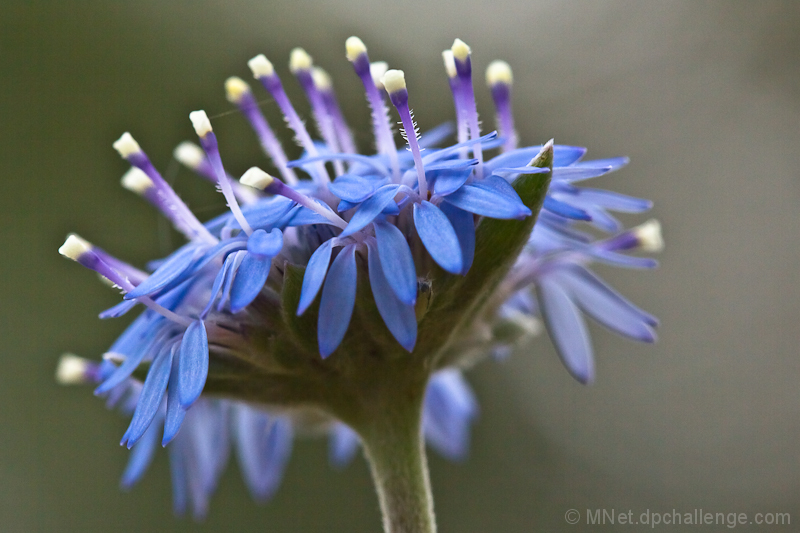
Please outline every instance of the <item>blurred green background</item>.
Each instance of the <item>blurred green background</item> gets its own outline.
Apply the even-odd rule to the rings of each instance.
[[[452,116],[440,54],[458,36],[470,44],[479,74],[493,58],[508,59],[515,71],[515,110],[522,139],[529,145],[550,139],[589,147],[592,157],[631,156],[631,166],[594,184],[656,201],[654,213],[664,223],[667,246],[659,272],[601,271],[617,288],[663,320],[657,346],[635,345],[594,327],[598,382],[587,389],[570,380],[544,336],[521,348],[508,362],[482,364],[468,375],[482,403],[469,461],[453,465],[433,456],[431,465],[438,520],[442,532],[615,531],[614,526],[566,525],[564,512],[600,508],[639,512],[789,512],[795,529],[800,521],[800,356],[800,287],[797,207],[800,195],[800,7],[797,1],[639,1],[417,2],[93,1],[4,1],[0,13],[0,160],[3,166],[0,330],[3,341],[0,383],[0,531],[379,531],[377,503],[363,458],[340,473],[328,467],[323,441],[300,441],[275,500],[264,506],[252,504],[233,463],[224,477],[205,525],[172,518],[167,462],[162,452],[140,485],[126,495],[117,486],[128,453],[116,445],[127,423],[84,389],[61,388],[52,381],[57,358],[63,350],[97,358],[124,327],[123,321],[100,322],[95,315],[118,299],[94,277],[55,253],[69,230],[140,266],[177,243],[146,204],[118,186],[126,167],[110,146],[123,131],[131,131],[159,168],[168,170],[173,146],[193,136],[187,113],[203,107],[213,116],[230,111],[221,86],[229,74],[249,78],[246,60],[262,51],[273,60],[299,104],[301,100],[283,65],[292,46],[302,46],[332,74],[345,112],[362,133],[369,120],[360,87],[344,57],[344,40],[355,33],[369,45],[371,57],[405,70],[416,115],[423,131]],[[213,120],[232,174],[264,161],[243,119],[230,113]],[[210,187],[181,170],[175,187],[203,219],[217,213],[223,204]],[[488,94],[478,77],[479,105],[487,130],[493,126]],[[274,126],[281,123],[273,103],[264,107]],[[371,136],[361,133],[357,138],[365,149]]]

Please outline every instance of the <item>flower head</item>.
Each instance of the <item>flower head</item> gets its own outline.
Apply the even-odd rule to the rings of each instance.
[[[439,147],[451,132],[449,125],[420,136],[410,105],[415,88],[406,84],[404,72],[370,61],[363,41],[353,36],[346,42],[346,55],[362,83],[371,114],[376,154],[360,155],[339,107],[331,79],[302,48],[293,49],[289,65],[311,106],[318,141],[295,110],[272,63],[262,54],[248,61],[254,77],[274,99],[304,153],[292,162],[259,107],[252,88],[238,77],[225,82],[226,98],[241,111],[272,163],[275,175],[254,166],[237,180],[227,172],[211,118],[202,110],[189,114],[200,146],[185,141],[175,151],[175,159],[217,185],[230,211],[202,224],[161,176],[138,143],[126,132],[113,146],[131,166],[121,183],[160,210],[188,242],[144,273],[72,234],[59,252],[108,279],[123,292],[123,302],[100,314],[102,318],[122,316],[140,303],[146,307],[97,364],[66,356],[59,367],[59,381],[97,383],[97,392],[132,418],[121,442],[133,450],[122,484],[133,485],[148,467],[158,440],[169,446],[176,508],[202,516],[231,450],[235,453],[254,498],[268,499],[279,483],[297,428],[320,427],[330,435],[332,463],[345,464],[363,439],[369,449],[370,423],[385,391],[420,389],[421,425],[429,443],[450,458],[463,458],[477,405],[459,370],[486,355],[507,353],[519,338],[534,332],[541,317],[569,371],[583,383],[593,379],[591,346],[582,313],[616,332],[639,341],[653,342],[657,321],[610,288],[587,268],[593,261],[637,268],[655,266],[652,260],[621,253],[636,248],[654,252],[662,244],[656,222],[625,231],[609,211],[641,212],[651,207],[648,201],[574,185],[625,166],[626,158],[582,162],[586,149],[552,143],[519,148],[510,104],[512,73],[506,62],[491,62],[485,75],[495,103],[499,133],[482,134],[473,92],[471,48],[458,38],[443,55],[455,106],[457,143]],[[398,113],[407,150],[398,150],[387,103]],[[581,224],[595,227],[591,235],[577,228]],[[612,233],[610,238],[594,238],[598,231]]]

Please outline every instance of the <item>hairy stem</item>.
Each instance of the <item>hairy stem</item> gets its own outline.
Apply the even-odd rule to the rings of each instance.
[[[433,508],[433,503],[421,424],[422,405],[426,383],[422,383],[416,390],[401,390],[386,401],[375,405],[374,414],[357,429],[361,436],[380,502],[385,533],[435,533],[436,529]]]

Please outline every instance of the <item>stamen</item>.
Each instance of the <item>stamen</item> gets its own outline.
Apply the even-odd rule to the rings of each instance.
[[[289,126],[294,132],[300,144],[312,158],[320,154],[319,153],[302,121],[285,93],[280,78],[276,75],[272,63],[262,53],[247,62],[253,74],[254,78],[259,80],[267,91],[272,95],[282,112]],[[324,164],[320,162],[315,165],[317,172],[313,177],[319,186],[331,182]]]
[[[334,121],[325,104],[321,94],[315,84],[312,72],[313,62],[311,57],[301,48],[294,48],[290,56],[290,70],[302,87],[310,104],[317,127],[324,141],[332,153],[341,152],[339,142],[334,129]],[[344,167],[341,161],[333,161],[336,176],[344,173]]]
[[[235,104],[250,124],[257,136],[264,152],[272,159],[285,181],[292,185],[297,183],[298,179],[293,169],[287,167],[288,159],[277,138],[260,110],[248,84],[238,77],[230,77],[225,81],[226,96],[229,101]]]
[[[495,60],[486,69],[486,82],[490,89],[497,113],[496,117],[497,127],[505,141],[502,147],[502,152],[511,151],[517,147],[518,137],[514,127],[513,115],[511,111],[511,89],[513,78],[511,68],[505,61]]]
[[[178,145],[173,152],[173,156],[177,161],[200,175],[209,181],[215,184],[217,183],[216,174],[207,159],[204,152],[200,147],[193,143],[186,141]],[[244,204],[251,204],[257,201],[260,197],[253,190],[242,186],[236,181],[230,175],[226,173],[227,178],[232,187],[234,193],[239,201]]]
[[[96,383],[98,376],[99,366],[97,363],[70,353],[66,353],[61,355],[56,371],[56,380],[59,384],[66,385],[74,385]]]
[[[357,152],[352,132],[348,125],[339,105],[335,93],[330,76],[324,69],[315,66],[312,70],[312,75],[314,83],[321,95],[326,108],[333,120],[333,124],[336,135],[343,152],[352,154]]]
[[[190,240],[200,240],[210,244],[217,244],[217,240],[200,222],[166,182],[152,164],[147,156],[130,134],[126,132],[112,145],[123,158],[146,175],[152,185],[151,187],[145,187],[143,191],[147,191],[147,199],[154,205]],[[127,179],[136,181],[138,187],[145,186],[141,176],[134,176]],[[131,189],[140,194],[144,193],[135,189]]]
[[[103,276],[115,284],[127,293],[136,288],[125,275],[104,261],[92,244],[75,234],[70,234],[59,249],[60,254]],[[187,327],[191,324],[191,320],[165,308],[148,297],[141,297],[136,299],[164,317]]]
[[[456,39],[451,49],[453,56],[457,74],[459,79],[458,90],[461,96],[461,100],[470,130],[470,138],[474,140],[480,137],[478,117],[471,76],[471,51],[468,45],[459,39]],[[479,162],[476,168],[476,175],[479,179],[483,177],[483,165],[482,148],[479,143],[473,146],[473,152],[474,156]]]
[[[400,171],[398,155],[388,116],[388,110],[379,91],[383,90],[381,79],[388,69],[388,65],[384,62],[370,63],[365,45],[358,37],[352,36],[346,40],[346,53],[348,60],[352,63],[356,73],[362,81],[371,110],[374,135],[378,152],[389,157],[392,174],[393,182],[398,183],[400,179]]]
[[[419,187],[419,193],[423,200],[427,200],[428,194],[427,184],[419,145],[417,141],[417,134],[415,125],[413,121],[408,103],[408,94],[403,71],[399,70],[388,70],[381,80],[384,85],[392,103],[399,113],[405,132],[405,136],[413,155],[417,172]]]
[[[245,218],[235,197],[230,183],[224,170],[218,148],[217,140],[205,111],[193,111],[189,116],[196,133],[200,139],[201,144],[216,175],[218,185],[226,200],[227,204],[240,226],[248,236],[254,232]]]
[[[659,221],[655,219],[651,219],[640,225],[625,231],[608,239],[597,243],[602,249],[610,251],[615,251],[637,249],[647,252],[657,253],[663,251],[664,245],[664,241],[661,232],[661,226]]]
[[[442,52],[444,64],[453,98],[457,123],[457,139],[459,144],[466,142],[468,139],[468,130],[467,119],[459,88],[459,80],[456,69],[455,62],[452,50],[446,50]],[[467,158],[467,150],[463,149],[461,157],[463,159]]]
[[[247,186],[273,194],[283,196],[313,211],[329,220],[333,224],[342,229],[347,228],[347,222],[332,211],[323,207],[316,201],[284,184],[284,183],[270,175],[258,167],[250,167],[243,175],[240,179],[240,183]]]

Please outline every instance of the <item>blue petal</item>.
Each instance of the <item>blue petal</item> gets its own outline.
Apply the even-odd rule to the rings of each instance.
[[[652,208],[653,203],[649,200],[629,196],[610,191],[590,188],[581,188],[577,190],[577,196],[581,202],[593,203],[604,208],[620,212],[637,213],[643,212]]]
[[[343,201],[340,201],[337,207],[337,212],[343,212],[353,208],[357,206],[358,205],[357,203],[353,203],[342,200]]]
[[[349,325],[354,306],[357,282],[357,275],[354,245],[347,245],[333,261],[322,292],[318,322],[318,341],[320,353],[323,358],[328,357],[339,345],[343,339]]]
[[[445,197],[445,201],[465,211],[492,218],[501,219],[520,219],[531,215],[530,209],[525,206],[514,191],[514,198],[490,186],[477,186],[478,181],[475,185],[465,185],[451,195]]]
[[[521,167],[528,166],[532,159],[536,157],[542,149],[543,145],[520,148],[500,155],[492,159],[485,164],[488,171],[492,172],[496,169],[507,167]],[[553,167],[560,167],[575,164],[586,152],[586,148],[561,145],[554,145],[554,158]]]
[[[443,149],[431,152],[424,156],[422,159],[425,166],[429,164],[456,156],[462,148],[470,148],[475,145],[480,143],[485,150],[495,146],[498,138],[497,132],[492,132],[483,136],[476,140],[469,140],[462,143],[455,144]]]
[[[591,218],[589,214],[582,209],[573,206],[564,202],[557,200],[550,195],[547,195],[544,201],[543,208],[553,213],[569,219],[589,221]]]
[[[255,204],[248,206],[243,206],[242,211],[247,221],[253,228],[270,229],[278,225],[278,222],[296,205],[293,201],[280,195],[267,200],[262,200]],[[225,220],[224,226],[233,229],[242,229],[238,222],[234,217],[230,217]],[[215,231],[212,228],[212,221],[206,224],[210,231]],[[217,223],[213,226],[221,229],[222,224]]]
[[[209,355],[207,334],[203,320],[196,320],[186,329],[180,346],[179,363],[178,394],[181,407],[188,409],[199,397],[205,385],[208,373]]]
[[[537,296],[546,327],[557,351],[566,367],[578,381],[585,384],[591,382],[594,377],[594,365],[591,345],[586,325],[577,307],[572,301],[567,293],[558,282],[544,275],[537,282]]]
[[[135,300],[124,300],[116,305],[104,311],[99,314],[99,318],[103,319],[110,318],[116,318],[124,315],[131,309],[136,306],[139,302]]]
[[[334,423],[330,431],[329,448],[329,460],[332,465],[338,468],[342,468],[351,462],[359,448],[360,440],[357,434],[344,423]]]
[[[222,267],[217,274],[217,275],[211,289],[209,300],[206,306],[200,314],[200,318],[204,319],[208,314],[221,290],[226,277],[227,277],[235,259],[235,254],[230,254],[225,260]]]
[[[458,171],[452,171],[440,172],[435,176],[433,185],[434,193],[440,196],[452,194],[462,187],[471,174],[473,170],[470,168]],[[426,175],[428,171],[426,168]]]
[[[365,227],[371,222],[392,202],[400,185],[392,184],[388,184],[378,189],[374,195],[361,204],[357,211],[353,215],[347,226],[340,236],[342,238],[348,236]]]
[[[300,159],[288,162],[287,165],[290,168],[306,165],[310,163],[322,161],[346,161],[365,165],[375,170],[381,175],[390,177],[390,173],[386,167],[378,158],[356,154],[332,153],[327,153],[318,156],[310,157],[304,157]]]
[[[424,201],[420,204],[414,204],[413,215],[415,226],[422,242],[435,262],[446,271],[455,274],[462,272],[463,262],[460,245],[454,229],[447,218],[440,209],[429,202]]]
[[[234,441],[241,470],[248,488],[255,499],[259,501],[265,501],[274,493],[280,482],[291,451],[293,437],[291,424],[283,418],[274,417],[245,405],[239,405],[234,412]]]
[[[232,313],[237,313],[246,307],[259,295],[265,284],[271,267],[271,257],[261,258],[249,253],[244,258],[239,268],[236,272],[231,288],[230,297],[230,309]]]
[[[148,338],[147,343],[136,347],[136,349],[128,354],[125,358],[122,364],[118,367],[95,389],[94,394],[99,395],[106,393],[126,380],[141,363],[154,343],[154,338]],[[119,352],[110,352],[114,354]]]
[[[161,404],[167,385],[172,366],[172,352],[171,347],[164,347],[153,361],[143,385],[131,422],[120,444],[126,444],[129,449],[140,439],[152,422]]]
[[[574,163],[573,166],[582,167],[590,167],[595,168],[608,167],[610,172],[617,170],[627,165],[631,160],[627,157],[616,157],[614,158],[608,158]]]
[[[244,250],[235,252],[229,256],[226,260],[231,260],[231,264],[225,274],[221,294],[216,308],[218,312],[222,311],[229,300],[234,277],[244,258],[248,255]]]
[[[344,174],[337,177],[328,187],[331,192],[342,200],[356,204],[365,200],[373,194],[381,182],[353,174]]]
[[[320,214],[303,206],[298,205],[288,214],[282,222],[282,225],[287,226],[302,226],[316,224],[332,224],[331,221]],[[329,209],[326,205],[324,208]]]
[[[470,170],[479,163],[477,159],[452,159],[450,160],[439,161],[425,166],[426,177],[429,172],[433,175],[438,171]]]
[[[269,499],[275,492],[279,486],[291,453],[293,440],[293,433],[291,423],[283,417],[276,417],[267,434],[262,450],[265,466],[260,481],[261,485],[258,497],[263,501]]]
[[[406,239],[402,232],[395,226],[385,221],[377,221],[374,225],[378,249],[380,253],[382,270],[389,285],[400,300],[409,305],[415,305],[417,293],[417,277],[414,262]]]
[[[275,228],[268,233],[262,229],[255,230],[249,237],[247,243],[247,248],[248,252],[260,258],[276,256],[281,250],[283,246],[283,234],[279,229]]]
[[[188,486],[187,475],[187,469],[186,462],[188,459],[184,454],[185,450],[174,445],[167,448],[169,454],[170,472],[173,501],[173,510],[176,515],[181,516],[185,514],[188,503],[187,484]]]
[[[162,446],[165,446],[174,439],[178,432],[185,417],[186,411],[180,404],[178,391],[179,369],[179,363],[180,359],[175,352],[180,348],[177,343],[173,348],[173,369],[169,379],[167,397],[167,408],[164,426],[164,431],[162,441]]]
[[[199,251],[198,246],[190,243],[179,250],[171,256],[152,274],[134,289],[124,296],[125,299],[132,299],[151,294],[165,287],[177,279],[183,274],[188,271],[193,264]]]
[[[618,319],[622,321],[641,322],[651,327],[657,327],[659,323],[657,318],[636,306],[585,267],[578,265],[571,265],[558,273],[567,279],[571,291],[580,306],[589,314],[602,323],[624,335],[627,334],[613,327],[611,323]],[[633,338],[650,342],[655,341],[655,334],[651,329],[649,334],[640,335],[628,335]],[[608,319],[598,317],[603,310],[608,310]]]
[[[128,490],[134,486],[142,477],[151,463],[156,449],[156,444],[158,441],[158,428],[156,424],[151,424],[139,442],[132,450],[127,464],[121,478],[120,485],[123,490]]]
[[[427,388],[423,408],[423,430],[427,441],[443,455],[450,460],[463,460],[467,454],[469,446],[469,432],[470,426],[478,411],[478,405],[473,393],[459,371],[451,369],[438,372],[432,376]]]
[[[461,251],[463,264],[460,274],[465,275],[473,263],[475,248],[475,227],[473,214],[458,208],[444,201],[440,206],[441,211],[445,214],[456,232]]]
[[[593,167],[589,167],[569,166],[570,167],[553,168],[553,181],[562,182],[573,182],[601,176],[607,173],[611,170],[611,167],[601,167],[597,168]]]
[[[417,337],[417,325],[414,304],[406,304],[398,299],[385,277],[381,265],[380,252],[370,243],[368,249],[369,278],[375,302],[380,314],[388,328],[397,341],[408,351],[412,353]]]
[[[333,241],[329,240],[321,245],[312,255],[308,262],[304,275],[300,299],[297,311],[297,316],[302,315],[314,300],[321,287],[327,272],[330,260]]]

